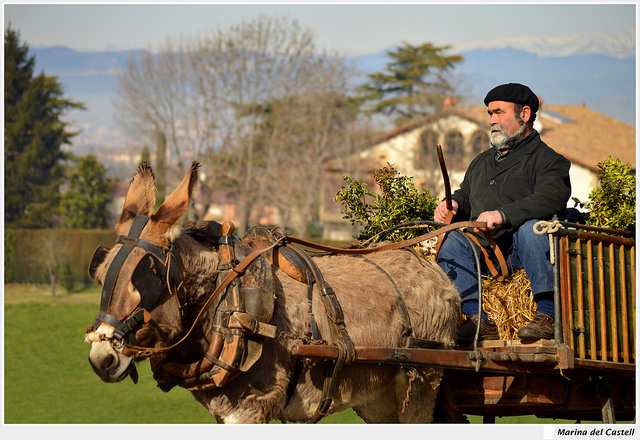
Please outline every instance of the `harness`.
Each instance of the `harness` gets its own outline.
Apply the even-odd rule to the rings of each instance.
[[[167,288],[170,294],[175,294],[179,305],[181,316],[186,312],[187,304],[183,283],[183,271],[178,269],[178,261],[173,243],[167,253],[160,248],[139,238],[149,220],[149,216],[139,215],[134,220],[127,235],[119,235],[116,239],[116,244],[122,245],[109,267],[103,283],[99,311],[93,324],[88,328],[86,332],[95,331],[103,321],[115,328],[113,337],[117,340],[124,340],[133,345],[138,344],[133,331],[140,322],[148,322],[150,316],[148,311],[153,308]],[[139,247],[147,251],[137,264],[131,277],[131,282],[140,294],[140,301],[131,313],[121,319],[107,313],[120,272],[124,263],[135,247]],[[94,280],[97,268],[104,260],[109,249],[100,245],[93,254],[89,268],[89,274]]]
[[[115,339],[126,341],[120,352],[141,359],[150,358],[152,370],[160,388],[167,392],[176,385],[192,390],[200,390],[224,386],[243,371],[247,371],[261,356],[264,338],[277,338],[277,328],[269,323],[274,310],[275,288],[270,265],[275,265],[288,275],[308,286],[308,309],[310,332],[306,338],[326,344],[319,333],[312,307],[313,291],[317,288],[329,322],[333,343],[338,349],[338,356],[331,375],[325,378],[322,397],[311,422],[315,423],[327,414],[338,386],[338,379],[343,367],[355,360],[355,347],[348,334],[342,309],[335,293],[309,255],[295,243],[324,252],[353,255],[360,255],[404,248],[458,228],[484,226],[477,222],[458,222],[407,241],[384,244],[376,247],[347,249],[320,245],[293,237],[288,237],[279,229],[269,230],[263,227],[253,227],[241,240],[233,235],[234,225],[230,222],[191,222],[191,232],[201,230],[201,236],[219,246],[219,275],[216,287],[200,310],[190,328],[180,340],[168,347],[139,347],[133,331],[137,325],[150,319],[149,312],[167,289],[177,297],[182,317],[187,307],[183,271],[178,269],[178,259],[174,245],[166,252],[154,245],[138,238],[149,220],[148,216],[139,216],[134,219],[128,235],[118,237],[115,242],[123,244],[108,269],[102,289],[100,310],[93,325],[87,331],[94,331],[102,321],[113,326]],[[137,264],[131,278],[132,283],[140,293],[141,301],[128,316],[119,320],[106,312],[122,267],[134,247],[141,247],[147,251]],[[188,364],[173,361],[167,356],[170,351],[186,340],[211,306],[215,309],[210,344],[202,359]],[[404,324],[407,343],[421,342],[410,337],[411,326],[403,299],[397,291],[397,300]],[[89,271],[92,278],[109,250],[101,246],[96,251],[91,261]],[[295,388],[295,384],[289,383],[288,394]]]

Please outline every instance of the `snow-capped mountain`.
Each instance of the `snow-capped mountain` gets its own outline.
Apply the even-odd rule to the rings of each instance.
[[[464,56],[464,61],[456,67],[455,75],[461,79],[461,84],[468,95],[465,104],[481,104],[481,97],[492,87],[503,82],[521,82],[530,85],[548,104],[565,105],[578,105],[585,103],[589,108],[631,125],[636,123],[636,43],[635,30],[608,35],[593,34],[588,38],[542,36],[534,39],[507,40],[491,44],[456,46],[451,50]],[[142,50],[120,51],[80,52],[64,47],[33,47],[30,52],[36,57],[36,72],[44,71],[48,75],[55,75],[64,86],[67,98],[87,104],[88,111],[73,111],[68,117],[81,132],[75,139],[75,143],[88,145],[107,145],[122,144],[112,117],[112,100],[117,70],[125,68],[129,58],[140,54]],[[363,79],[370,73],[383,71],[388,61],[386,50],[352,58]]]
[[[616,58],[624,58],[636,56],[636,34],[635,29],[629,29],[610,34],[599,32],[594,32],[584,36],[569,35],[563,36],[549,36],[541,35],[534,38],[527,37],[497,40],[487,43],[474,43],[456,46],[456,50],[467,51],[478,49],[499,48],[511,48],[525,51],[546,57],[564,57],[578,55],[604,55]]]

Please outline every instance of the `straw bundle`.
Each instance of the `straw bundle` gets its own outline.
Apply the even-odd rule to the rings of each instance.
[[[482,283],[483,297],[483,308],[489,318],[495,322],[498,328],[500,339],[505,340],[512,340],[517,339],[517,330],[530,322],[535,312],[535,305],[531,291],[531,286],[524,269],[520,269],[501,281],[493,278],[483,279]]]
[[[517,340],[517,331],[530,322],[534,315],[536,306],[532,294],[530,282],[524,269],[519,269],[509,276],[500,281],[492,277],[482,279],[483,307],[489,318],[497,324],[500,340]],[[436,240],[427,241],[415,246],[413,248],[425,258],[435,262],[435,248]]]

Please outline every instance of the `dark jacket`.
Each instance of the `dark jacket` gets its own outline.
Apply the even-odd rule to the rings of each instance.
[[[479,155],[469,165],[460,188],[451,197],[459,204],[459,210],[453,221],[474,220],[484,211],[501,210],[507,218],[507,224],[493,230],[492,234],[504,252],[510,252],[512,233],[526,221],[533,219],[549,220],[557,213],[561,219],[571,192],[569,173],[570,161],[557,153],[541,141],[539,134],[535,131],[498,162],[494,159],[495,151],[492,147]]]

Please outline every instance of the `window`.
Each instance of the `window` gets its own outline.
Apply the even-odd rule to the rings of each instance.
[[[447,133],[445,139],[445,145],[446,149],[444,151],[446,162],[451,169],[461,169],[464,165],[465,161],[464,146],[463,138],[460,132],[454,130]]]
[[[490,143],[489,136],[485,132],[481,131],[477,131],[472,135],[471,140],[471,144],[472,154],[476,155],[488,148]]]
[[[421,170],[432,169],[434,165],[438,163],[435,149],[437,144],[438,137],[436,133],[430,130],[426,130],[420,138],[420,142],[416,153],[416,157],[414,165],[417,170]]]

